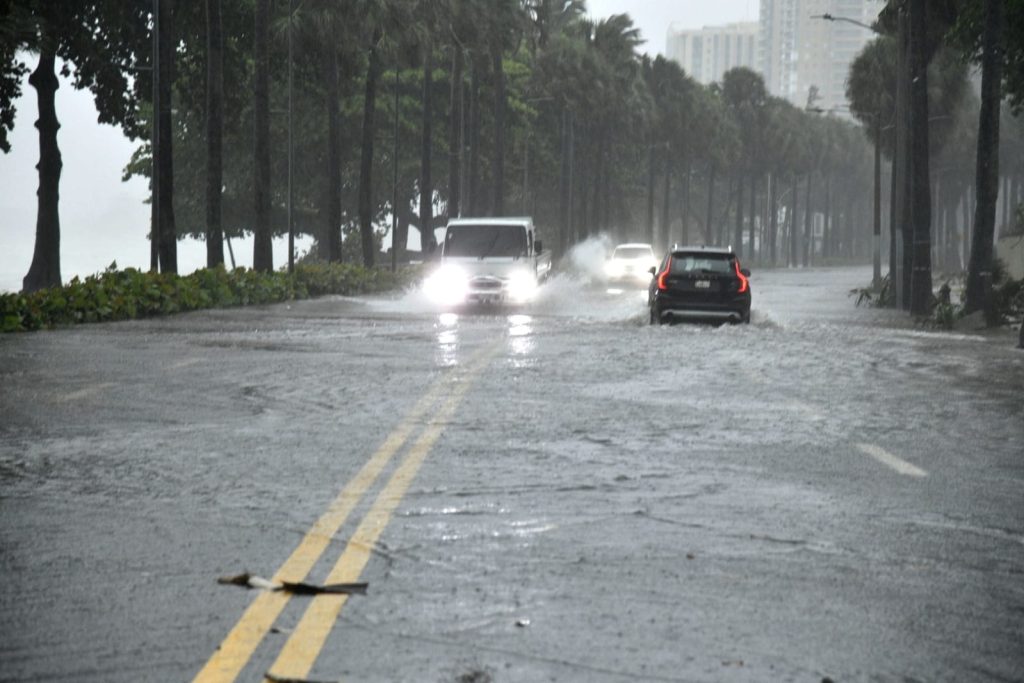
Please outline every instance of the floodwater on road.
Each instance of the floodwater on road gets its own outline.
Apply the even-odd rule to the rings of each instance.
[[[920,328],[900,313],[855,307],[849,291],[870,281],[870,268],[754,270],[752,324],[648,326],[643,287],[612,292],[582,273],[556,275],[528,307],[454,312],[433,308],[416,290],[394,298],[341,297],[0,338],[0,567],[0,637],[6,680],[257,680],[265,673],[310,680],[428,681],[1017,680],[1024,676],[1024,400],[1024,357],[1009,334],[963,335]],[[259,629],[250,616],[260,592],[216,584],[216,577],[247,571],[269,578],[294,561],[293,550],[323,541],[297,578],[320,584],[354,576],[369,583],[368,594],[346,598],[294,596]],[[247,653],[232,634],[240,628],[260,635]],[[222,666],[234,673],[218,679],[201,673]]]

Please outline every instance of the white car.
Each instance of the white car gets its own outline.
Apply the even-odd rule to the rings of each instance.
[[[657,268],[658,262],[651,245],[646,243],[627,243],[616,246],[610,257],[605,264],[605,274],[609,282],[646,284],[651,279],[650,268]]]

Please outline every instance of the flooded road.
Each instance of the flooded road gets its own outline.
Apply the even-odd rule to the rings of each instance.
[[[736,326],[649,326],[642,292],[614,292],[565,275],[552,279],[538,301],[523,309],[456,314],[435,310],[415,291],[396,299],[334,299],[0,337],[0,568],[0,648],[4,681],[260,680],[262,676],[323,681],[789,681],[1020,680],[1024,675],[1024,358],[1010,335],[980,336],[925,331],[898,313],[856,308],[848,291],[870,280],[870,268],[754,272],[752,324]],[[219,585],[216,578],[245,572],[275,580],[369,584],[367,595],[294,595]]]

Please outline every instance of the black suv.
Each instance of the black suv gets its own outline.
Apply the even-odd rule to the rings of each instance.
[[[741,267],[738,259],[731,249],[712,247],[677,247],[666,255],[658,268],[651,270],[653,276],[649,288],[650,324],[657,324],[683,319],[749,323],[751,302],[750,271]]]

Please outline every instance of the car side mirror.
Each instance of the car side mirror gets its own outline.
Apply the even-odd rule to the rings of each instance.
[[[543,251],[542,241],[537,239],[534,243],[535,249],[535,253],[538,254],[542,253]]]
[[[745,276],[748,277],[752,276],[751,275],[751,271],[747,268],[741,268],[740,272]]]
[[[648,271],[652,276],[656,274],[656,268],[654,267],[652,267],[648,269]]]

